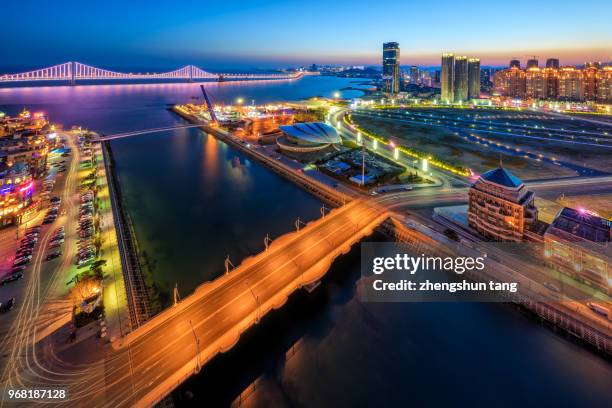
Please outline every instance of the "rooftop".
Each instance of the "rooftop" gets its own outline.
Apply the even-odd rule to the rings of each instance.
[[[602,217],[583,211],[565,207],[559,213],[553,222],[552,227],[572,235],[578,237],[597,243],[610,242],[610,222]]]
[[[289,136],[307,142],[317,144],[322,144],[341,143],[341,139],[337,132],[333,127],[321,122],[310,122],[306,123],[298,123],[290,125],[279,126],[279,129]]]
[[[504,168],[500,166],[499,168],[492,170],[482,174],[480,178],[486,181],[494,183],[503,186],[511,188],[516,188],[520,187],[523,183],[520,179]]]

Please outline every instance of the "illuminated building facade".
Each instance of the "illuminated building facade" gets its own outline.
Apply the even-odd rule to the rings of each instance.
[[[395,94],[399,93],[400,87],[400,53],[399,44],[396,42],[388,42],[383,44],[383,59],[382,63],[383,67],[383,86],[384,92],[391,94]]]
[[[560,69],[559,74],[559,99],[564,100],[584,100],[583,77],[583,71],[574,67],[565,67]]]
[[[10,166],[5,163],[0,163],[0,227],[22,222],[21,221],[22,214],[32,205],[32,196],[34,188],[34,183],[30,172],[28,168],[25,164],[20,163]]]
[[[533,67],[526,70],[525,75],[525,97],[529,99],[546,99],[546,79],[544,73],[544,71],[537,67]]]
[[[481,175],[476,183],[469,189],[469,202],[468,217],[469,225],[482,235],[495,241],[523,242],[525,231],[537,221],[537,210],[534,204],[534,193],[527,190],[521,180],[505,169],[501,167]]]
[[[474,99],[480,97],[481,84],[481,77],[480,60],[477,58],[468,58],[468,99]]]
[[[612,101],[612,66],[607,66],[598,71],[597,86],[597,100],[603,102]]]
[[[515,98],[524,98],[526,91],[526,74],[524,70],[514,67],[508,69],[497,71],[493,76],[493,83],[494,91],[501,95],[508,96]]]
[[[462,56],[455,57],[453,93],[455,102],[464,102],[468,100],[468,64],[467,57]]]
[[[610,241],[611,235],[610,221],[584,210],[567,208],[561,210],[544,234],[545,250],[545,256],[548,260],[551,267],[598,287],[609,293],[612,282],[610,267],[612,262]]]
[[[555,68],[559,60],[555,59],[549,59],[545,69],[534,67],[524,70],[514,67],[498,71],[493,76],[494,91],[499,95],[522,99],[542,99],[555,100],[612,102],[612,67],[601,67],[599,63],[587,63],[583,69],[572,67]]]
[[[441,88],[441,100],[446,103],[454,102],[454,71],[455,59],[454,54],[450,53],[446,53],[442,55],[441,68],[441,76],[440,80]]]

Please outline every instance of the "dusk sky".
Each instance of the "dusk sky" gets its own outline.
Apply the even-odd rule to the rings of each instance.
[[[592,0],[586,8],[581,2],[515,0],[506,2],[489,1],[332,1],[328,0],[282,1],[189,1],[172,2],[110,0],[89,2],[56,0],[49,2],[3,1],[0,29],[0,70],[18,67],[37,67],[73,60],[106,67],[127,68],[170,68],[191,63],[207,68],[248,67],[273,67],[317,63],[380,64],[382,42],[395,40],[401,44],[401,64],[439,65],[440,54],[445,51],[481,57],[483,65],[503,65],[513,56],[525,61],[529,55],[538,55],[541,61],[549,57],[559,57],[562,64],[579,64],[587,60],[612,60],[612,2],[608,0]]]

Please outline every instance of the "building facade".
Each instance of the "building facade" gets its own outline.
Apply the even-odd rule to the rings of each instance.
[[[480,60],[477,58],[468,58],[468,99],[474,99],[480,97],[481,85],[481,75]]]
[[[493,77],[493,87],[495,92],[500,95],[516,98],[559,100],[570,101],[595,101],[605,103],[612,103],[612,67],[602,67],[597,63],[586,64],[585,68],[567,67],[555,68],[558,60],[553,59],[546,62],[548,67],[543,69],[535,67],[524,70],[515,67],[497,71]]]
[[[400,50],[398,42],[388,42],[383,44],[383,59],[382,63],[383,67],[383,91],[390,94],[395,94],[399,93],[400,87]]]
[[[546,68],[559,69],[560,65],[559,63],[559,59],[555,58],[548,58],[546,62]]]
[[[454,71],[455,59],[454,54],[450,53],[446,53],[442,55],[440,85],[441,83],[441,100],[446,103],[454,102]]]
[[[464,102],[468,100],[468,64],[467,57],[463,56],[455,56],[454,79],[454,84],[453,88],[454,100],[456,102]]]
[[[579,210],[565,207],[561,210],[546,231],[544,235],[545,250],[544,255],[552,268],[579,279],[610,293],[612,278],[610,267],[612,260],[611,232],[610,221],[584,210]]]
[[[534,204],[534,193],[527,190],[521,180],[505,169],[501,167],[483,174],[479,178],[469,191],[469,199],[468,220],[470,226],[484,236],[495,241],[520,242],[524,240],[524,232],[537,222],[537,210]]]

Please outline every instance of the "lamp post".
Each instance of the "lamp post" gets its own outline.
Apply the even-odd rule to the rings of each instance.
[[[195,341],[196,348],[196,352],[195,356],[196,360],[195,374],[198,374],[201,368],[200,366],[199,357],[200,352],[199,349],[199,340],[196,334],[191,320],[189,320],[189,324],[190,324]]]

